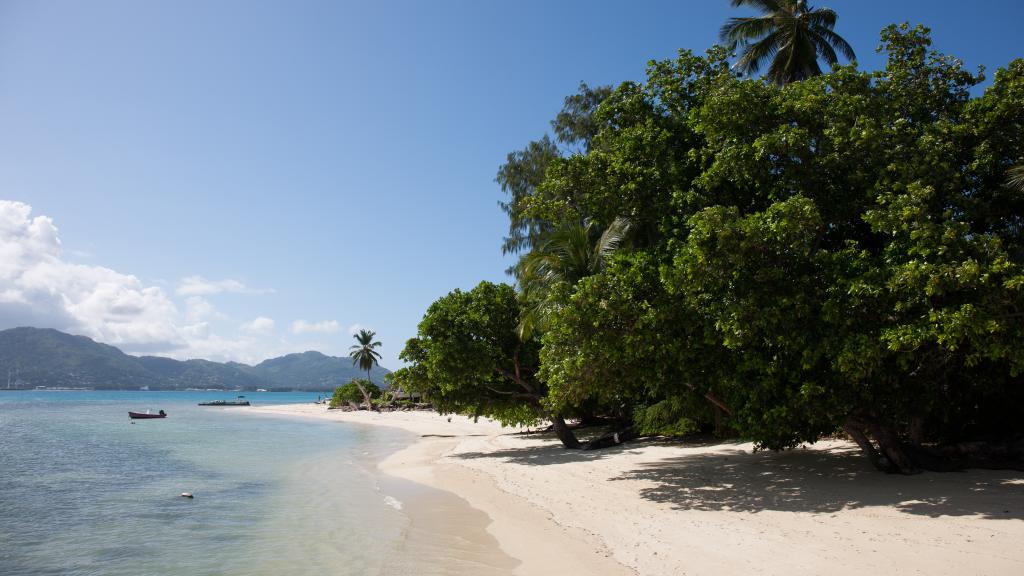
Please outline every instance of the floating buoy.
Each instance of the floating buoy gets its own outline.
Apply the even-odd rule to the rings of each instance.
[[[181,492],[181,497],[187,498],[191,499],[194,498],[193,494],[190,492],[183,492],[182,494]]]

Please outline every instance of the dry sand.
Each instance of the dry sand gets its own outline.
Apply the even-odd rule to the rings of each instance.
[[[521,562],[512,572],[522,575],[588,575],[875,574],[1024,575],[1024,473],[1008,471],[972,471],[911,476],[886,475],[873,470],[850,443],[832,441],[781,453],[753,452],[751,444],[727,443],[684,445],[661,442],[637,442],[598,452],[566,451],[552,437],[519,435],[494,423],[422,412],[377,413],[328,411],[319,405],[258,406],[251,411],[398,427],[421,435],[421,440],[379,464],[387,473],[455,493],[491,518],[487,529],[507,555]]]

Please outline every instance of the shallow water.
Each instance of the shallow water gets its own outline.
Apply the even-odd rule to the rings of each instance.
[[[430,574],[508,575],[517,562],[503,554],[486,530],[489,519],[452,494],[379,474],[375,463],[417,439],[410,433],[384,428],[257,414],[235,408],[196,406],[199,401],[234,398],[234,394],[206,392],[5,391],[0,394],[0,575],[320,575],[324,574],[392,576]],[[316,393],[246,394],[255,405],[311,402]],[[166,410],[167,419],[129,421],[127,411]],[[181,492],[193,492],[194,500],[180,497]]]
[[[388,551],[393,550],[409,522],[380,489],[373,463],[408,440],[405,434],[384,429],[370,431],[331,423],[248,415],[228,408],[197,407],[197,401],[233,397],[229,394],[172,392],[3,392],[0,401],[0,574],[105,574],[378,574]],[[249,394],[254,403],[310,402],[316,394]],[[164,420],[130,421],[126,411],[165,410],[169,416]],[[192,500],[179,497],[185,491],[195,493]]]

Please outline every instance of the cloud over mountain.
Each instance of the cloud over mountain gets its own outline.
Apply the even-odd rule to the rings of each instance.
[[[48,216],[31,216],[31,206],[20,202],[0,201],[0,328],[28,325],[46,326],[75,332],[134,351],[176,350],[188,346],[179,326],[179,310],[161,288],[143,285],[138,278],[103,267],[70,263],[64,260],[57,228]]]
[[[228,326],[232,333],[225,333],[218,322],[229,319],[206,297],[218,294],[270,292],[250,288],[235,280],[210,281],[198,276],[185,277],[172,295],[159,286],[146,286],[139,278],[101,266],[72,263],[65,259],[58,230],[52,219],[43,215],[32,216],[32,207],[22,202],[0,200],[0,329],[27,326],[52,328],[89,337],[97,341],[114,345],[131,354],[156,354],[180,358],[200,358],[254,362],[290,351],[300,346],[273,337],[274,322],[270,318],[259,317],[239,327],[237,323]],[[330,326],[318,323],[310,325],[313,332],[330,332]]]

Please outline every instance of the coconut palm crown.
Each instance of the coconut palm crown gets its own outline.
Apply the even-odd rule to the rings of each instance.
[[[381,355],[374,349],[383,345],[379,342],[374,340],[375,332],[362,329],[358,333],[353,335],[358,343],[350,347],[350,356],[353,360],[353,365],[358,365],[360,369],[367,371],[367,380],[370,380],[370,372],[374,365],[377,365]]]
[[[764,14],[754,17],[730,18],[720,29],[720,39],[729,46],[742,46],[742,53],[734,68],[745,74],[754,74],[770,62],[765,76],[779,86],[822,74],[818,59],[822,59],[831,66],[838,62],[837,51],[850,61],[855,60],[855,54],[849,43],[833,31],[837,18],[836,12],[828,8],[813,8],[804,0],[731,0],[732,7],[749,6],[759,10]]]
[[[551,306],[552,294],[556,286],[563,283],[574,286],[582,279],[601,271],[612,254],[622,247],[631,231],[631,221],[626,218],[618,218],[603,230],[591,221],[567,220],[544,234],[532,251],[521,258],[515,269],[524,304],[524,312],[518,328],[520,339],[528,339],[535,329],[544,329]]]

